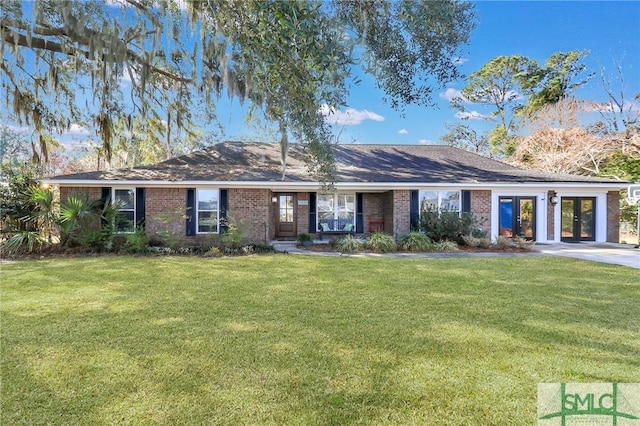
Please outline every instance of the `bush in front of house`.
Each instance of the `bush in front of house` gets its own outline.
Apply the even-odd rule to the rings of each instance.
[[[464,245],[469,247],[476,248],[490,248],[492,244],[490,239],[486,238],[479,238],[472,236],[466,235],[462,237]]]
[[[446,241],[440,241],[434,244],[433,249],[437,252],[445,252],[443,253],[451,252],[455,252],[460,251],[458,244],[452,241],[448,241],[444,240]]]
[[[402,235],[398,242],[398,248],[404,251],[415,252],[424,252],[432,250],[433,246],[432,242],[427,235],[421,232],[415,231],[410,232]]]
[[[426,234],[433,242],[446,241],[454,241],[460,244],[464,244],[463,236],[472,236],[478,238],[484,238],[487,234],[480,229],[480,222],[472,213],[464,212],[460,214],[443,209],[438,211],[426,211],[421,213],[420,220],[420,230]]]
[[[338,252],[345,253],[352,253],[360,251],[364,248],[364,241],[351,235],[348,235],[339,239],[334,243],[334,247]]]
[[[311,245],[313,242],[313,238],[310,234],[306,233],[301,233],[297,235],[297,243],[298,245],[307,246]]]
[[[370,234],[364,244],[364,248],[370,251],[378,253],[383,253],[392,252],[397,250],[397,246],[395,241],[393,237],[387,234],[380,232],[375,232]]]

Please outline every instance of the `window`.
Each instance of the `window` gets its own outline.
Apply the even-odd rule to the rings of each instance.
[[[215,189],[199,189],[195,192],[197,193],[196,208],[196,215],[197,233],[219,233],[219,190]]]
[[[461,191],[420,191],[419,195],[420,199],[420,212],[443,212],[460,213],[461,209]]]
[[[333,194],[327,195],[319,194],[317,197],[317,217],[318,225],[317,229],[324,232],[331,231],[341,231],[350,232],[355,228],[356,206],[356,199],[355,194]]]
[[[126,189],[113,189],[113,199],[115,204],[119,207],[115,225],[116,232],[126,233],[135,231],[136,217],[135,218],[136,206],[136,198],[135,196],[136,192],[134,188],[130,188]]]
[[[279,195],[279,221],[281,222],[290,223],[294,222],[294,195]]]

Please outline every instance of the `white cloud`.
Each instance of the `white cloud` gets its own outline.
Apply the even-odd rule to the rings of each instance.
[[[400,134],[404,135],[410,133],[407,130],[403,128],[404,129],[399,130],[398,133],[399,134]]]
[[[446,91],[439,94],[439,97],[448,101],[450,101],[454,99],[455,98],[462,98],[466,103],[466,101],[459,90],[452,88],[448,88],[445,90]]]
[[[609,103],[604,102],[604,103],[592,102],[583,104],[582,110],[586,112],[603,112],[601,113],[609,112],[618,111],[618,107],[615,107]],[[634,112],[640,112],[640,102],[634,101],[624,100],[622,107],[623,111]]]
[[[426,139],[420,139],[419,141],[418,139],[418,144],[423,145],[430,145],[437,144],[434,141]]]
[[[30,131],[34,129],[32,129],[26,126],[18,127],[19,126],[7,125],[3,125],[1,126],[5,128],[9,131],[13,133],[25,133]]]
[[[91,132],[90,131],[84,127],[74,123],[69,128],[69,129],[62,133],[65,135],[77,136],[82,135],[87,135]]]
[[[470,59],[467,58],[456,57],[452,59],[452,63],[455,65],[461,65],[465,63]]]
[[[334,109],[325,104],[320,107],[320,113],[325,117],[325,121],[330,124],[347,125],[357,125],[366,120],[371,120],[380,122],[385,120],[383,116],[367,110],[357,110],[353,108],[349,108],[344,111]]]
[[[476,111],[464,112],[459,112],[456,112],[455,117],[462,119],[479,120],[487,120],[488,118],[487,116],[480,113]]]

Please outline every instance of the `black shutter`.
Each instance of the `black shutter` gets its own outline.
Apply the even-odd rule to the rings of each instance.
[[[145,188],[136,188],[136,210],[135,214],[136,224],[136,228],[141,229],[145,229]]]
[[[461,195],[462,199],[462,201],[461,208],[462,212],[471,212],[471,191],[465,190],[463,190]]]
[[[356,193],[356,233],[364,233],[363,207],[363,193]]]
[[[420,191],[416,190],[411,191],[410,206],[410,220],[411,230],[418,230],[419,228],[420,213],[419,210],[419,192]]]
[[[195,189],[187,189],[186,212],[186,236],[192,236],[196,234],[196,198]]]
[[[101,190],[101,199],[104,200],[104,203],[105,205],[110,201],[111,197],[111,187],[102,187]]]
[[[309,195],[309,233],[311,234],[316,233],[316,193],[314,192],[310,192]]]
[[[101,190],[101,196],[100,200],[102,201],[102,208],[106,207],[109,203],[111,199],[112,188],[110,187],[102,187]],[[106,226],[108,223],[107,221],[103,216],[100,221],[102,227]],[[98,213],[102,215],[102,211]]]
[[[220,212],[219,216],[220,222],[220,228],[219,232],[221,233],[225,232],[228,228],[227,220],[228,214],[228,189],[220,189]]]

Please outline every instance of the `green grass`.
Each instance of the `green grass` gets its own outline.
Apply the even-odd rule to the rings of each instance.
[[[1,264],[1,425],[71,424],[403,424],[500,425],[535,424],[538,382],[640,382],[640,285],[636,270],[570,259],[537,257],[432,259],[343,258],[274,255],[237,258],[144,257],[107,257],[29,261]]]

